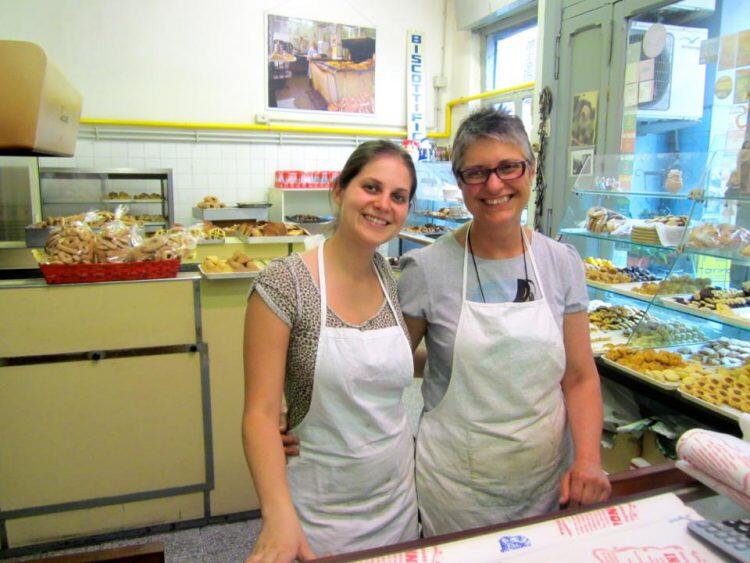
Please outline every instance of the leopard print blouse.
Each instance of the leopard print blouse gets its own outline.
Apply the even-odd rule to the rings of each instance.
[[[284,390],[287,406],[287,426],[292,429],[303,420],[309,410],[314,382],[314,373],[320,329],[320,292],[300,254],[293,254],[287,257],[275,260],[259,274],[250,290],[250,295],[254,290],[274,312],[291,330],[287,356]],[[397,298],[397,287],[388,262],[376,252],[374,262],[398,314],[399,319],[395,319],[385,299],[379,311],[370,319],[360,325],[352,325],[342,320],[328,307],[327,326],[335,328],[349,327],[365,331],[400,325],[409,339]]]

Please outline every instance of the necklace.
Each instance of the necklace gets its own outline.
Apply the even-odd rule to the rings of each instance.
[[[517,279],[517,293],[514,302],[525,302],[534,300],[534,296],[531,287],[534,283],[528,277],[526,257],[526,250],[522,228],[520,229],[524,270],[524,279]],[[467,233],[467,240],[469,252],[471,253],[473,265],[483,303],[486,303],[486,300],[474,253],[470,233],[471,225],[468,226]]]

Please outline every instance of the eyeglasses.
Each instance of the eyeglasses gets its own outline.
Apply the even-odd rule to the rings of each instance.
[[[524,160],[518,161],[504,161],[494,168],[490,168],[476,167],[458,171],[458,178],[465,184],[481,184],[486,182],[489,178],[490,174],[494,172],[499,179],[504,180],[511,180],[519,178],[524,175],[528,166],[528,162]]]

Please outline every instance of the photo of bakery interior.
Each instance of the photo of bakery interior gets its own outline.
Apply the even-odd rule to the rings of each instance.
[[[272,15],[268,15],[269,65],[268,69],[269,95],[268,107],[276,108],[374,114],[374,86],[376,42],[374,28],[359,27]]]
[[[231,1],[3,0],[0,4],[0,347],[0,561],[202,562],[382,561],[499,562],[749,561],[750,511],[750,279],[750,3],[746,0],[399,0]]]

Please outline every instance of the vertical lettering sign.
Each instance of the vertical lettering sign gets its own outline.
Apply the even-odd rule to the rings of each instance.
[[[425,109],[425,88],[423,76],[423,33],[415,31],[408,31],[407,54],[407,138],[419,142],[426,136]]]

